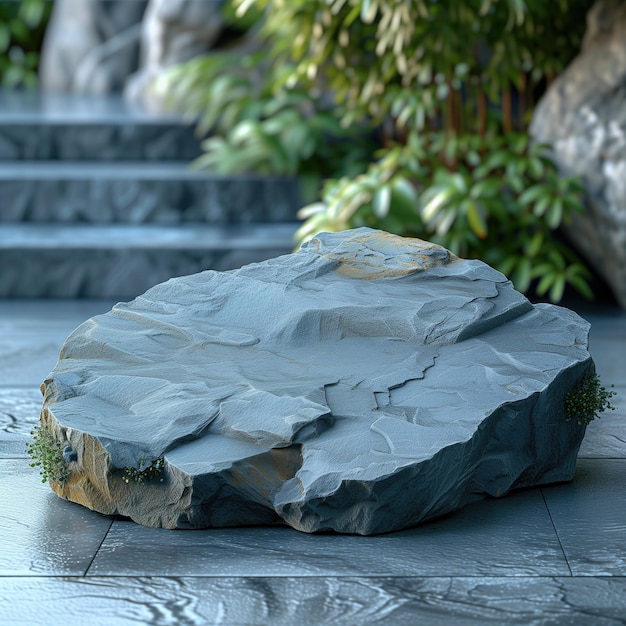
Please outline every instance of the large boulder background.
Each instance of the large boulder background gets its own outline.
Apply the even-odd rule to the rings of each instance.
[[[138,66],[142,27],[141,22],[148,0],[56,0],[52,11],[41,54],[39,78],[41,89],[84,94],[101,94],[122,91],[128,77]]]
[[[223,4],[222,0],[150,0],[143,19],[141,42],[141,55],[138,69],[126,82],[124,93],[128,100],[139,102],[152,109],[161,109],[162,105],[153,87],[154,82],[171,67],[213,49],[224,29],[221,9]]]
[[[556,162],[564,173],[581,175],[587,192],[586,211],[583,215],[575,214],[571,224],[565,226],[566,234],[610,287],[622,307],[626,309],[626,3],[618,0],[598,0],[587,16],[587,28],[581,52],[559,78],[552,84],[536,108],[530,129],[535,140],[551,145]]]
[[[305,532],[328,531],[368,534],[398,530],[457,509],[468,502],[488,496],[501,496],[513,489],[571,479],[585,428],[566,415],[565,397],[594,367],[587,349],[588,323],[571,311],[547,304],[532,305],[503,275],[480,261],[462,260],[440,246],[364,228],[316,237],[298,252],[226,272],[211,271],[173,279],[82,324],[65,342],[57,365],[42,387],[45,397],[41,421],[64,449],[68,475],[51,483],[58,495],[106,514],[121,513],[145,525],[184,528],[284,523]]]
[[[41,55],[40,85],[43,90],[88,94],[124,93],[127,99],[158,109],[160,105],[152,88],[153,81],[173,66],[213,49],[225,27],[221,15],[223,0],[55,0]]]

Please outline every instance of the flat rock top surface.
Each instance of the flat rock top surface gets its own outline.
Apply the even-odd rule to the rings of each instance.
[[[372,484],[433,458],[441,449],[473,439],[484,420],[498,408],[545,390],[559,372],[590,359],[586,349],[588,324],[571,311],[548,305],[531,305],[503,275],[481,262],[461,260],[439,246],[366,229],[317,236],[297,253],[228,272],[209,272],[168,280],[130,303],[116,305],[111,312],[88,320],[69,337],[48,383],[47,405],[61,426],[95,436],[107,450],[114,469],[165,456],[166,462],[192,477],[216,473],[245,459],[299,446],[300,456],[268,497],[275,510],[285,510],[312,494],[319,499],[335,493],[349,480]]]

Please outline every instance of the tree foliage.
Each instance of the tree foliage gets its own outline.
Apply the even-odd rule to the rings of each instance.
[[[51,0],[0,0],[0,82],[2,86],[10,88],[23,87],[32,88],[36,86],[40,51],[43,37],[52,6]]]
[[[299,212],[305,221],[296,236],[301,243],[321,230],[335,231],[363,224],[439,242],[461,256],[480,258],[506,273],[523,292],[534,282],[539,294],[558,302],[568,284],[589,297],[588,270],[555,233],[561,223],[582,208],[580,181],[558,175],[547,148],[530,143],[526,128],[538,95],[577,53],[590,0],[466,0],[233,0],[227,7],[234,23],[245,33],[245,53],[213,53],[175,68],[161,86],[187,114],[200,117],[201,130],[211,135],[204,141],[205,154],[196,165],[224,172],[258,171],[279,174],[301,174],[318,185],[319,197]]]

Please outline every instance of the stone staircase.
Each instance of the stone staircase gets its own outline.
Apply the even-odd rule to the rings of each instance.
[[[115,97],[88,97],[27,93],[0,93],[0,297],[94,297],[131,299],[153,285],[171,277],[210,269],[227,270],[292,251],[296,220],[295,214],[301,203],[297,180],[249,176],[228,177],[190,171],[189,162],[201,152],[192,128],[173,116],[155,115],[129,105]]]

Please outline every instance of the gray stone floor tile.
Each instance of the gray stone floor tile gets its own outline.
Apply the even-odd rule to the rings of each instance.
[[[542,626],[562,624],[604,626],[615,626],[626,623],[626,579],[573,578],[376,578],[162,578],[93,577],[89,578],[0,578],[0,623],[15,626],[51,626],[71,624],[80,626],[197,625],[315,625],[352,626],[356,624],[451,626],[513,625]]]
[[[607,307],[591,304],[587,311],[581,311],[579,314],[591,323],[591,331],[590,333],[592,340],[606,336],[619,336],[622,340],[626,340],[626,310],[623,310],[616,306],[612,307]]]
[[[87,575],[240,576],[310,576],[379,575],[383,576],[466,575],[568,575],[569,571],[539,490],[529,490],[512,494],[504,498],[473,503],[457,513],[407,531],[372,537],[332,535],[308,535],[286,528],[247,528],[176,531],[143,527],[127,520],[115,520]]]
[[[0,576],[71,575],[80,575],[85,573],[111,525],[112,519],[95,513],[75,504],[60,500],[41,480],[36,470],[30,467],[27,459],[0,459]]]
[[[619,458],[626,459],[626,384],[615,385],[616,396],[611,399],[611,403],[616,407],[614,411],[606,410],[599,419],[593,420],[588,427],[579,454],[579,458]]]
[[[619,385],[626,384],[625,374],[626,370],[626,328],[626,312],[618,309],[603,313],[601,312],[581,315],[591,323],[589,350],[595,362],[603,384],[608,385],[612,384]]]
[[[37,389],[57,362],[61,346],[69,334],[85,320],[95,315],[109,311],[115,302],[109,300],[81,301],[11,300],[0,300],[0,387],[23,386]]]
[[[115,304],[117,300],[105,299],[101,300],[11,299],[0,299],[0,336],[17,331],[28,331],[45,332],[49,330],[57,330],[68,334],[81,323],[92,316],[105,313]]]
[[[612,384],[617,385],[623,385],[626,381],[626,348],[625,350],[626,340],[619,342],[616,338],[608,337],[590,343],[590,352],[595,362],[597,371],[603,384],[607,386]]]
[[[3,386],[24,386],[38,389],[40,384],[47,376],[57,362],[61,346],[67,337],[68,332],[44,330],[39,332],[33,331],[16,331],[0,335],[0,353],[2,357],[0,361],[0,381]]]
[[[197,531],[171,531],[141,527],[127,520],[113,520],[58,498],[40,478],[24,457],[24,445],[41,404],[39,384],[54,364],[64,337],[88,317],[108,311],[115,301],[0,301],[0,488],[0,624],[14,626],[97,625],[286,624],[359,624],[364,623],[449,625],[518,624],[543,626],[561,624],[604,626],[626,624],[626,355],[626,312],[582,314],[592,322],[591,349],[604,385],[616,384],[615,410],[592,422],[582,445],[576,478],[572,483],[515,493],[502,499],[475,503],[452,515],[408,531],[377,537],[311,536],[278,527]]]
[[[582,576],[601,575],[611,575],[622,576],[626,574],[626,459],[581,459],[578,463],[576,475],[571,484],[543,488],[544,497],[573,574]]]
[[[0,388],[0,458],[15,458],[28,456],[25,449],[26,444],[30,439],[30,432],[38,420],[42,402],[42,395],[37,388],[24,387],[16,388]]]

